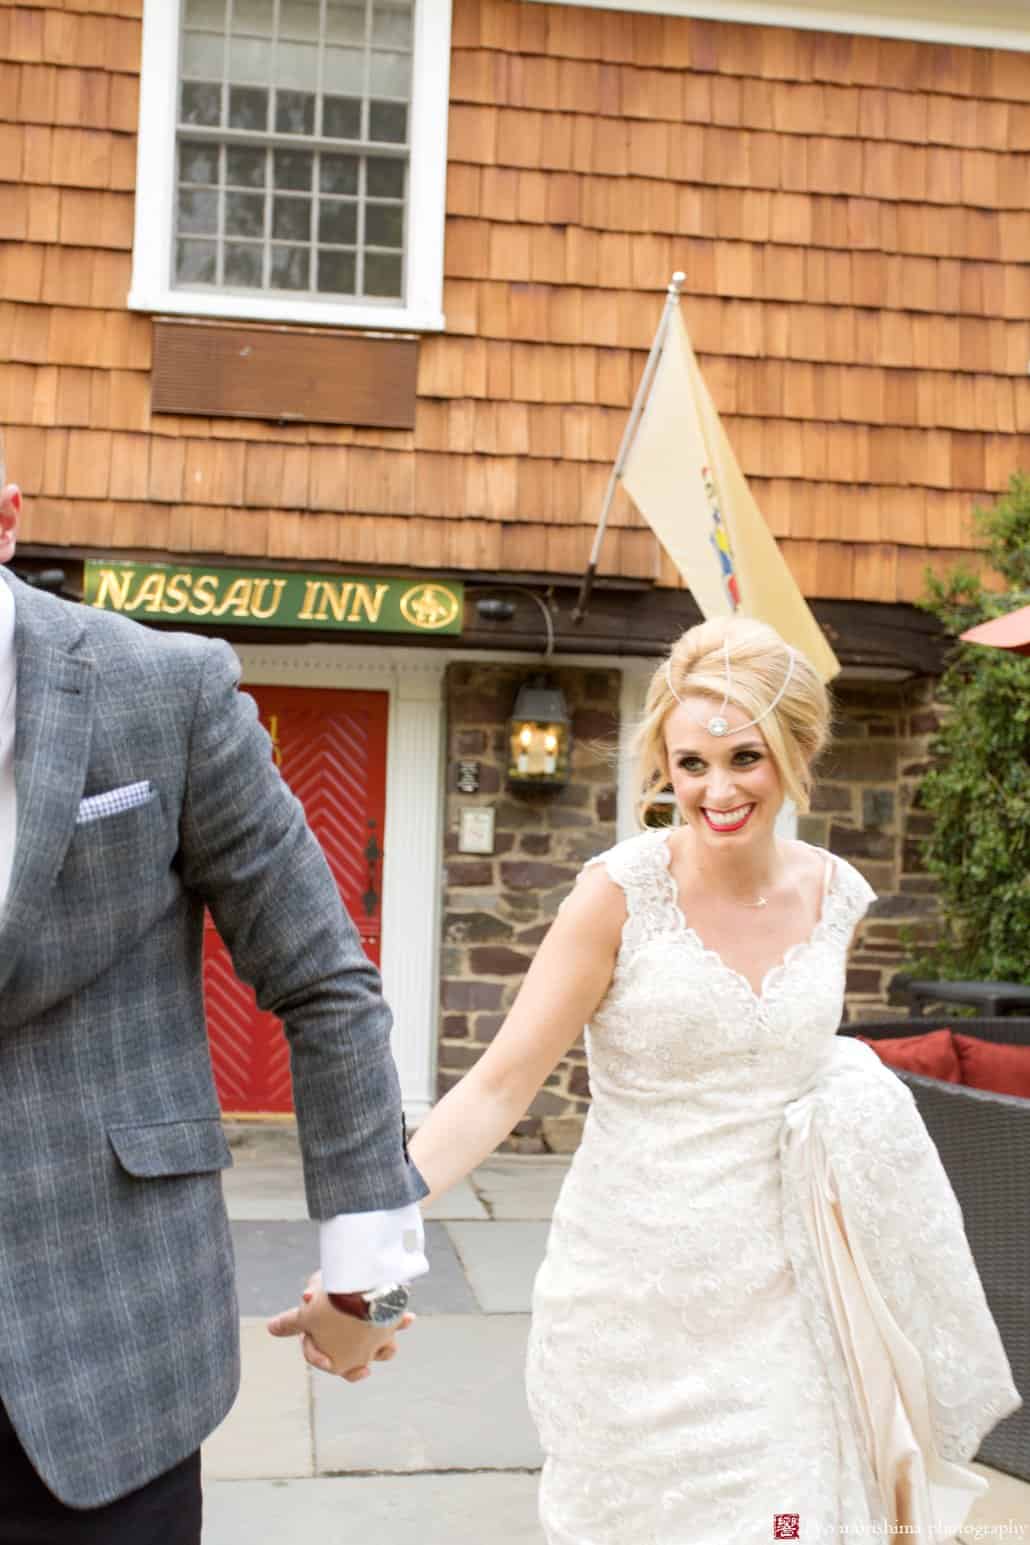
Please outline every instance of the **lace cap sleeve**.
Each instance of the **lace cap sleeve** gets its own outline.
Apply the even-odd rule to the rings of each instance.
[[[628,911],[633,912],[641,888],[647,886],[648,877],[653,871],[656,833],[648,831],[619,843],[587,860],[576,877],[576,884],[592,869],[602,866],[610,879],[624,892]]]
[[[576,874],[572,889],[559,905],[558,913],[564,909],[575,893],[576,889],[586,874],[598,867],[603,867],[610,877],[615,881],[615,876],[612,871],[611,860],[613,855],[617,854],[618,848],[614,847],[603,851],[587,860]]]
[[[849,927],[854,928],[862,920],[871,905],[877,898],[877,894],[857,869],[847,861],[835,855],[833,861],[839,876],[838,884],[845,906]]]
[[[622,950],[631,949],[676,926],[676,911],[670,899],[668,873],[664,859],[666,834],[659,830],[647,830],[597,855],[585,864],[577,877],[602,864],[610,880],[624,893],[626,915],[622,936]]]
[[[657,830],[647,830],[621,842],[591,859],[585,864],[581,873],[598,864],[603,864],[610,878],[623,890],[629,893],[652,880],[656,867],[657,854],[664,832]]]

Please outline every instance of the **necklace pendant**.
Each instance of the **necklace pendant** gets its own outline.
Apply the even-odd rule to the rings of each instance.
[[[714,737],[723,737],[729,732],[729,726],[728,721],[720,715],[715,715],[709,719],[707,726],[708,732]]]
[[[763,908],[767,906],[767,900],[763,897],[759,897],[759,899],[752,905],[757,908]]]

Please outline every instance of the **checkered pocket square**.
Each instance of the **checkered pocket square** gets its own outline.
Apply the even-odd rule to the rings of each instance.
[[[154,796],[154,785],[148,780],[123,786],[113,790],[84,798],[80,801],[76,818],[77,826],[126,812],[149,802]]]

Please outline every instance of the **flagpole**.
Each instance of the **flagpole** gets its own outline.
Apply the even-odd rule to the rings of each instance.
[[[631,410],[607,487],[591,552],[575,606],[571,614],[571,621],[577,625],[583,620],[591,594],[608,517],[618,483],[636,431],[657,366],[673,309],[678,302],[686,276],[683,271],[675,271],[668,286],[665,305]]]

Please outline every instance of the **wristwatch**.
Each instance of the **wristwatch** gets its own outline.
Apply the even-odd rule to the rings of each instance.
[[[363,1292],[330,1292],[327,1296],[335,1308],[382,1330],[392,1330],[399,1324],[406,1311],[410,1297],[409,1287],[401,1283],[388,1283]]]

